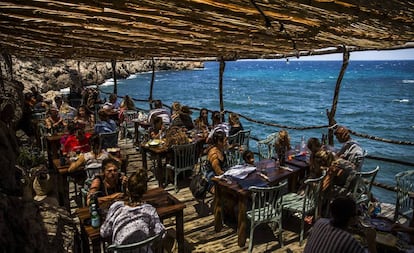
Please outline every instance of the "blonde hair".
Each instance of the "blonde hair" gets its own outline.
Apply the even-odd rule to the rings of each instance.
[[[238,114],[234,113],[230,113],[229,116],[229,121],[230,125],[233,125],[240,124],[239,118]]]
[[[275,143],[276,148],[280,148],[284,146],[285,147],[289,150],[291,146],[290,145],[290,137],[287,130],[283,129],[279,131],[278,136]]]

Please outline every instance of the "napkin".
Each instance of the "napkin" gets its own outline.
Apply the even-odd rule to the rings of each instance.
[[[244,179],[251,173],[256,170],[256,167],[248,165],[236,165],[225,171],[223,175],[219,176],[220,178],[224,176],[229,176],[233,177],[237,179]]]

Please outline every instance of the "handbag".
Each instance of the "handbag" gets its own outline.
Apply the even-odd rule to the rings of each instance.
[[[195,199],[205,199],[209,184],[205,174],[206,170],[205,171],[208,162],[206,160],[201,166],[199,170],[194,173],[189,186],[191,192]]]

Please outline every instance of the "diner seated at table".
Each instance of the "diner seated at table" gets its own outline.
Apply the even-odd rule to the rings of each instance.
[[[98,114],[100,121],[99,121],[95,124],[94,131],[96,134],[103,133],[107,133],[114,132],[117,130],[117,126],[116,122],[112,119],[110,117],[111,113],[109,110],[105,109],[100,109],[98,112]]]
[[[46,128],[49,133],[59,133],[64,132],[65,129],[67,124],[63,118],[59,115],[59,111],[57,107],[53,106],[52,105],[49,109],[49,116],[46,118],[45,123]]]
[[[360,144],[356,141],[351,138],[349,130],[346,127],[342,126],[338,126],[335,131],[334,133],[337,139],[342,145],[341,149],[336,153],[336,155],[353,163],[354,164],[357,171],[360,171],[363,164],[364,158],[364,151]]]
[[[148,118],[148,122],[151,123],[157,117],[161,117],[163,120],[164,125],[169,126],[171,122],[171,116],[170,111],[163,107],[163,102],[162,104],[161,100],[155,100],[154,102],[154,106],[155,108],[149,111]]]
[[[101,168],[102,164],[105,159],[110,158],[115,160],[119,163],[121,163],[121,160],[113,156],[102,148],[101,149],[99,136],[95,133],[90,139],[89,144],[91,148],[91,152],[82,153],[78,156],[76,161],[71,162],[68,169],[69,172],[75,172],[75,171],[92,169]]]
[[[191,117],[192,112],[189,108],[188,106],[182,106],[178,116],[172,121],[171,125],[185,128],[187,130],[192,130],[194,127],[193,121]]]
[[[176,101],[172,103],[171,110],[171,118],[170,116],[171,122],[174,122],[176,120],[180,120],[176,118],[180,116],[179,115],[181,111],[181,107],[182,107],[180,102]]]
[[[230,113],[228,117],[228,121],[230,126],[229,135],[230,136],[236,134],[240,131],[243,130],[243,127],[239,119],[239,116],[235,113]]]
[[[222,175],[227,167],[225,154],[225,150],[227,147],[227,139],[226,135],[224,131],[216,131],[212,138],[212,142],[213,146],[208,149],[207,159],[210,165],[209,171],[206,172],[206,176],[208,180],[209,184],[209,188],[210,192],[214,193],[213,183],[210,179],[214,176]]]
[[[95,123],[95,119],[94,114],[92,114],[86,106],[87,105],[80,105],[77,111],[77,113],[73,121],[77,126],[82,127],[86,129],[86,131],[93,130]]]
[[[114,202],[110,207],[105,220],[100,229],[100,233],[103,238],[111,237],[111,243],[114,244],[121,245],[134,243],[142,241],[156,234],[165,233],[165,228],[161,221],[155,208],[151,205],[142,201],[142,196],[147,190],[147,174],[145,170],[140,168],[128,178],[126,185],[126,199]],[[143,246],[149,248],[142,248],[136,250],[139,252],[152,252],[150,246]]]
[[[102,161],[102,174],[95,175],[95,177],[92,182],[90,186],[87,198],[87,204],[89,207],[91,197],[94,195],[98,198],[98,204],[122,198],[124,195],[124,188],[128,179],[126,176],[119,172],[120,170],[120,162],[113,158],[107,158]]]
[[[314,158],[316,153],[322,148],[323,148],[318,138],[312,137],[308,139],[307,143],[307,147],[310,152],[310,156],[309,161],[310,168],[309,177],[312,178],[316,178],[319,173],[316,173],[314,166]]]
[[[246,165],[250,165],[255,166],[255,162],[254,153],[250,150],[245,150],[242,155],[243,160]]]
[[[124,112],[130,110],[131,110],[135,111],[136,109],[134,101],[132,100],[130,96],[127,95],[126,94],[120,104],[119,109],[119,116],[118,114],[119,119],[119,123],[122,123],[124,120]]]
[[[318,177],[322,174],[322,170],[326,170],[326,176],[322,182],[321,188],[323,201],[322,207],[326,206],[331,200],[338,196],[343,196],[349,193],[356,177],[356,172],[355,165],[349,161],[342,158],[338,157],[332,152],[322,149],[316,152],[313,162],[314,173]]]
[[[199,117],[195,119],[194,124],[195,128],[199,130],[200,131],[208,131],[210,127],[210,125],[208,119],[208,111],[206,108],[202,108],[200,111]]]
[[[278,133],[278,134],[275,141],[275,147],[277,156],[280,164],[283,165],[284,165],[285,159],[288,151],[291,150],[290,137],[288,131],[284,129],[281,129]]]
[[[152,126],[149,130],[149,134],[151,139],[161,139],[165,133],[165,130],[163,125],[163,121],[161,117],[156,117],[153,122]]]
[[[304,251],[304,253],[317,253],[324,252],[347,253],[367,252],[360,242],[354,238],[353,234],[349,231],[349,227],[357,225],[357,206],[355,202],[352,198],[343,197],[339,197],[334,199],[330,205],[330,211],[332,218],[329,219],[325,218],[319,218],[313,226],[307,241]],[[361,226],[360,230],[366,241],[368,252],[373,253],[377,252],[376,247],[376,231],[372,228],[366,228]]]
[[[53,105],[57,107],[59,111],[60,116],[65,119],[73,119],[76,114],[77,110],[69,105],[69,104],[66,97],[62,97],[62,95],[56,95],[54,98],[54,103]]]
[[[227,138],[229,135],[230,127],[228,123],[226,122],[222,122],[222,120],[221,113],[218,111],[214,111],[212,114],[212,128],[210,131],[206,140],[206,144],[207,143],[211,144],[211,141],[213,136],[216,131],[223,131]]]
[[[115,110],[119,110],[120,105],[120,101],[119,103],[118,98],[116,94],[112,93],[109,96],[108,100],[111,106],[110,110],[111,109]]]
[[[62,148],[62,154],[66,156],[71,152],[78,152],[85,153],[90,151],[91,149],[89,144],[89,140],[91,136],[91,134],[89,133],[85,133],[84,128],[80,127],[73,122],[70,122],[67,127],[69,133],[61,138]]]

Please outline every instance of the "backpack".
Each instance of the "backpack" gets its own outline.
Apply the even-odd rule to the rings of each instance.
[[[204,161],[198,170],[193,174],[189,187],[192,194],[196,199],[204,199],[208,190],[208,186],[209,186],[208,180],[206,177],[207,168],[208,164],[208,161]]]

